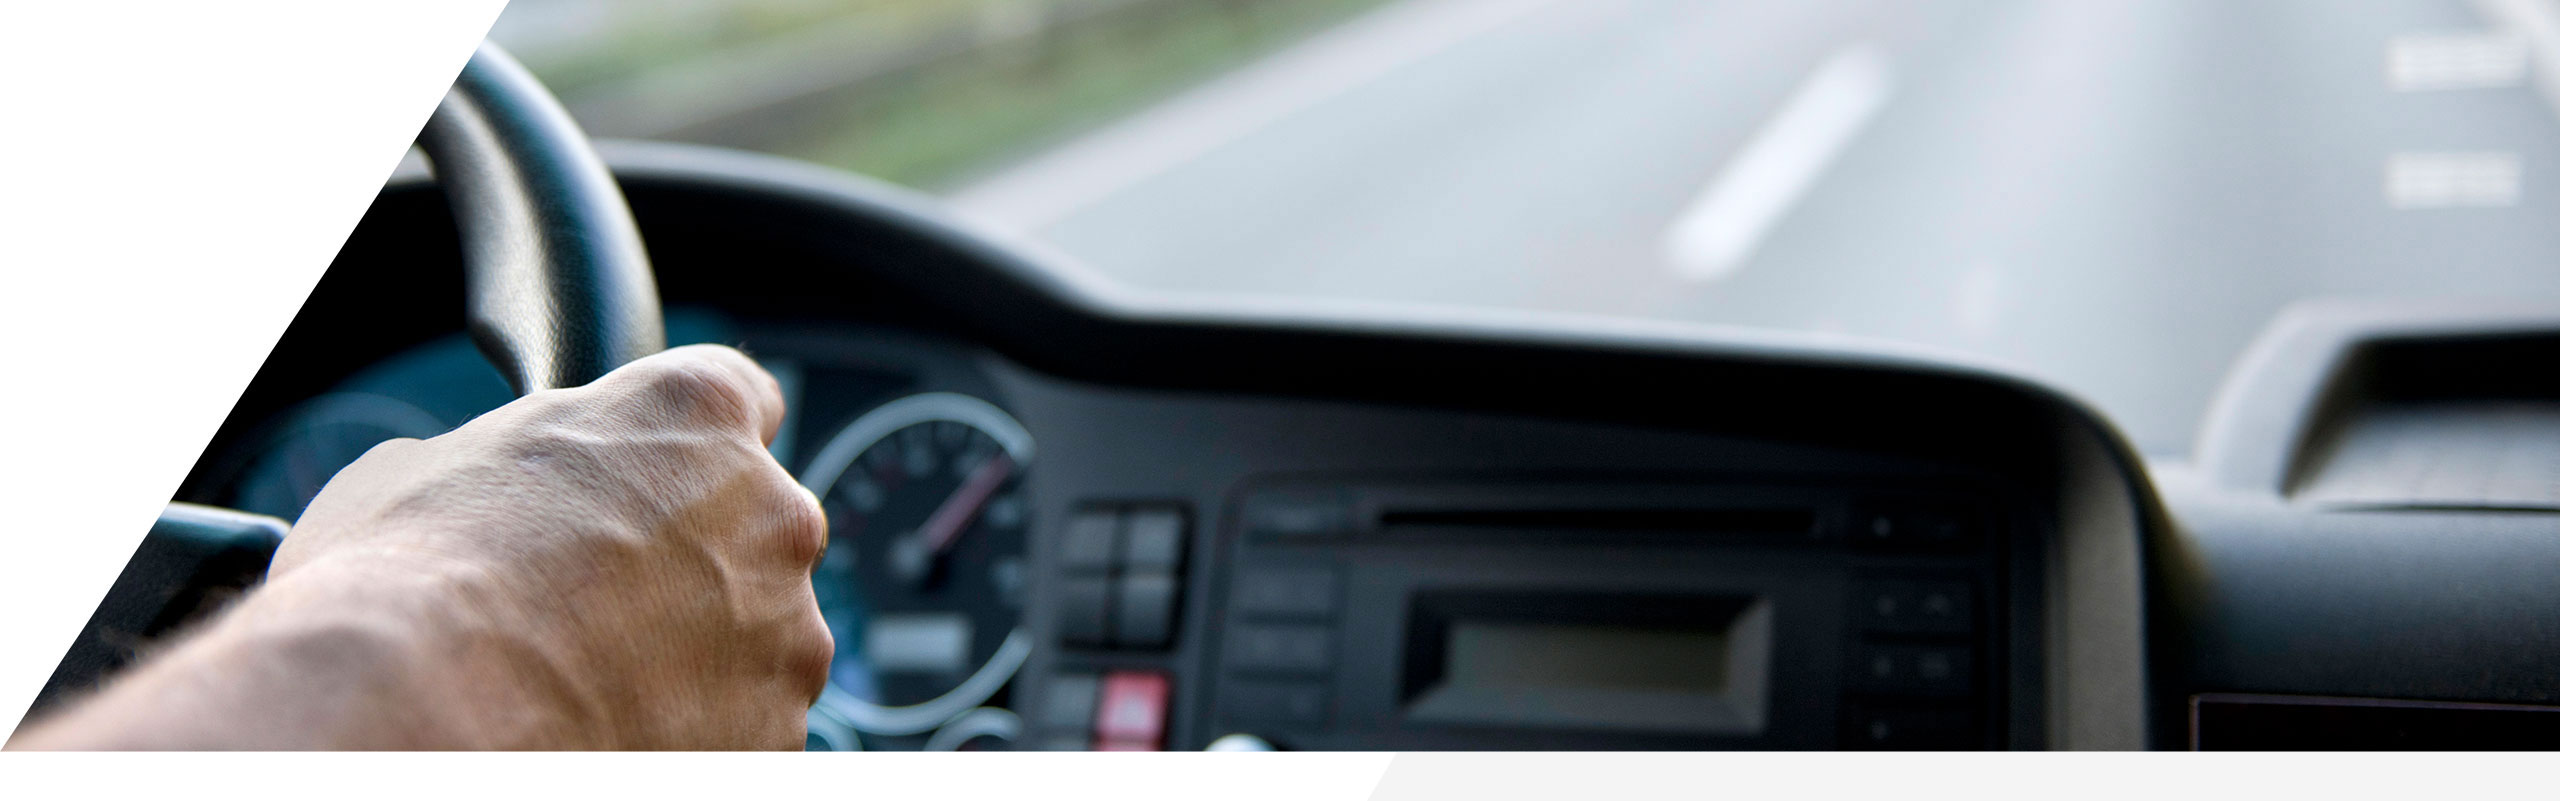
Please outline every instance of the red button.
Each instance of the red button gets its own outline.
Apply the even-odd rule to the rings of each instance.
[[[1161,750],[1170,692],[1169,680],[1163,673],[1147,671],[1116,671],[1105,674],[1102,678],[1096,713],[1094,739],[1097,750]]]

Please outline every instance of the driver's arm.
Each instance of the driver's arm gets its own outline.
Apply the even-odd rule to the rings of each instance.
[[[729,348],[688,346],[637,361],[584,388],[537,392],[434,439],[385,442],[335,477],[309,507],[272,564],[269,580],[233,608],[87,699],[13,737],[12,748],[800,748],[806,709],[822,688],[833,645],[812,596],[809,569],[826,543],[819,505],[766,452],[784,411],[773,377]]]

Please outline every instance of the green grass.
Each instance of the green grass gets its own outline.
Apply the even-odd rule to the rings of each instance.
[[[716,0],[718,13],[668,11],[665,5],[649,7],[572,47],[545,52],[517,53],[556,92],[567,95],[626,79],[639,73],[735,47],[746,47],[812,27],[860,18],[884,40],[973,20],[995,6],[1040,4],[1043,0]]]
[[[1176,0],[1139,7],[1058,30],[1036,46],[953,58],[877,84],[818,119],[805,136],[785,140],[778,152],[913,186],[936,187],[992,163],[1115,118],[1385,1],[1381,0]]]

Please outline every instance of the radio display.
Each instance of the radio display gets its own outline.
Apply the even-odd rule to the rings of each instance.
[[[1450,626],[1442,686],[1509,690],[1610,689],[1716,694],[1724,691],[1728,640],[1721,631],[1641,628],[1609,626],[1459,621]]]
[[[1765,726],[1769,616],[1766,602],[1745,598],[1571,596],[1567,597],[1444,596],[1422,598],[1415,609],[1413,635],[1408,645],[1406,719],[1416,722],[1582,729],[1641,730],[1748,735]]]

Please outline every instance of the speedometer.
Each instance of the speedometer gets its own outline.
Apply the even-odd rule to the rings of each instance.
[[[885,403],[833,436],[803,472],[803,482],[820,497],[829,517],[831,544],[813,573],[813,586],[838,648],[828,687],[810,716],[813,746],[855,748],[857,736],[896,739],[925,735],[994,701],[1030,652],[1029,638],[1019,630],[1024,591],[1027,506],[1018,489],[1033,456],[1032,440],[1018,422],[986,401],[956,393],[927,393]]]

